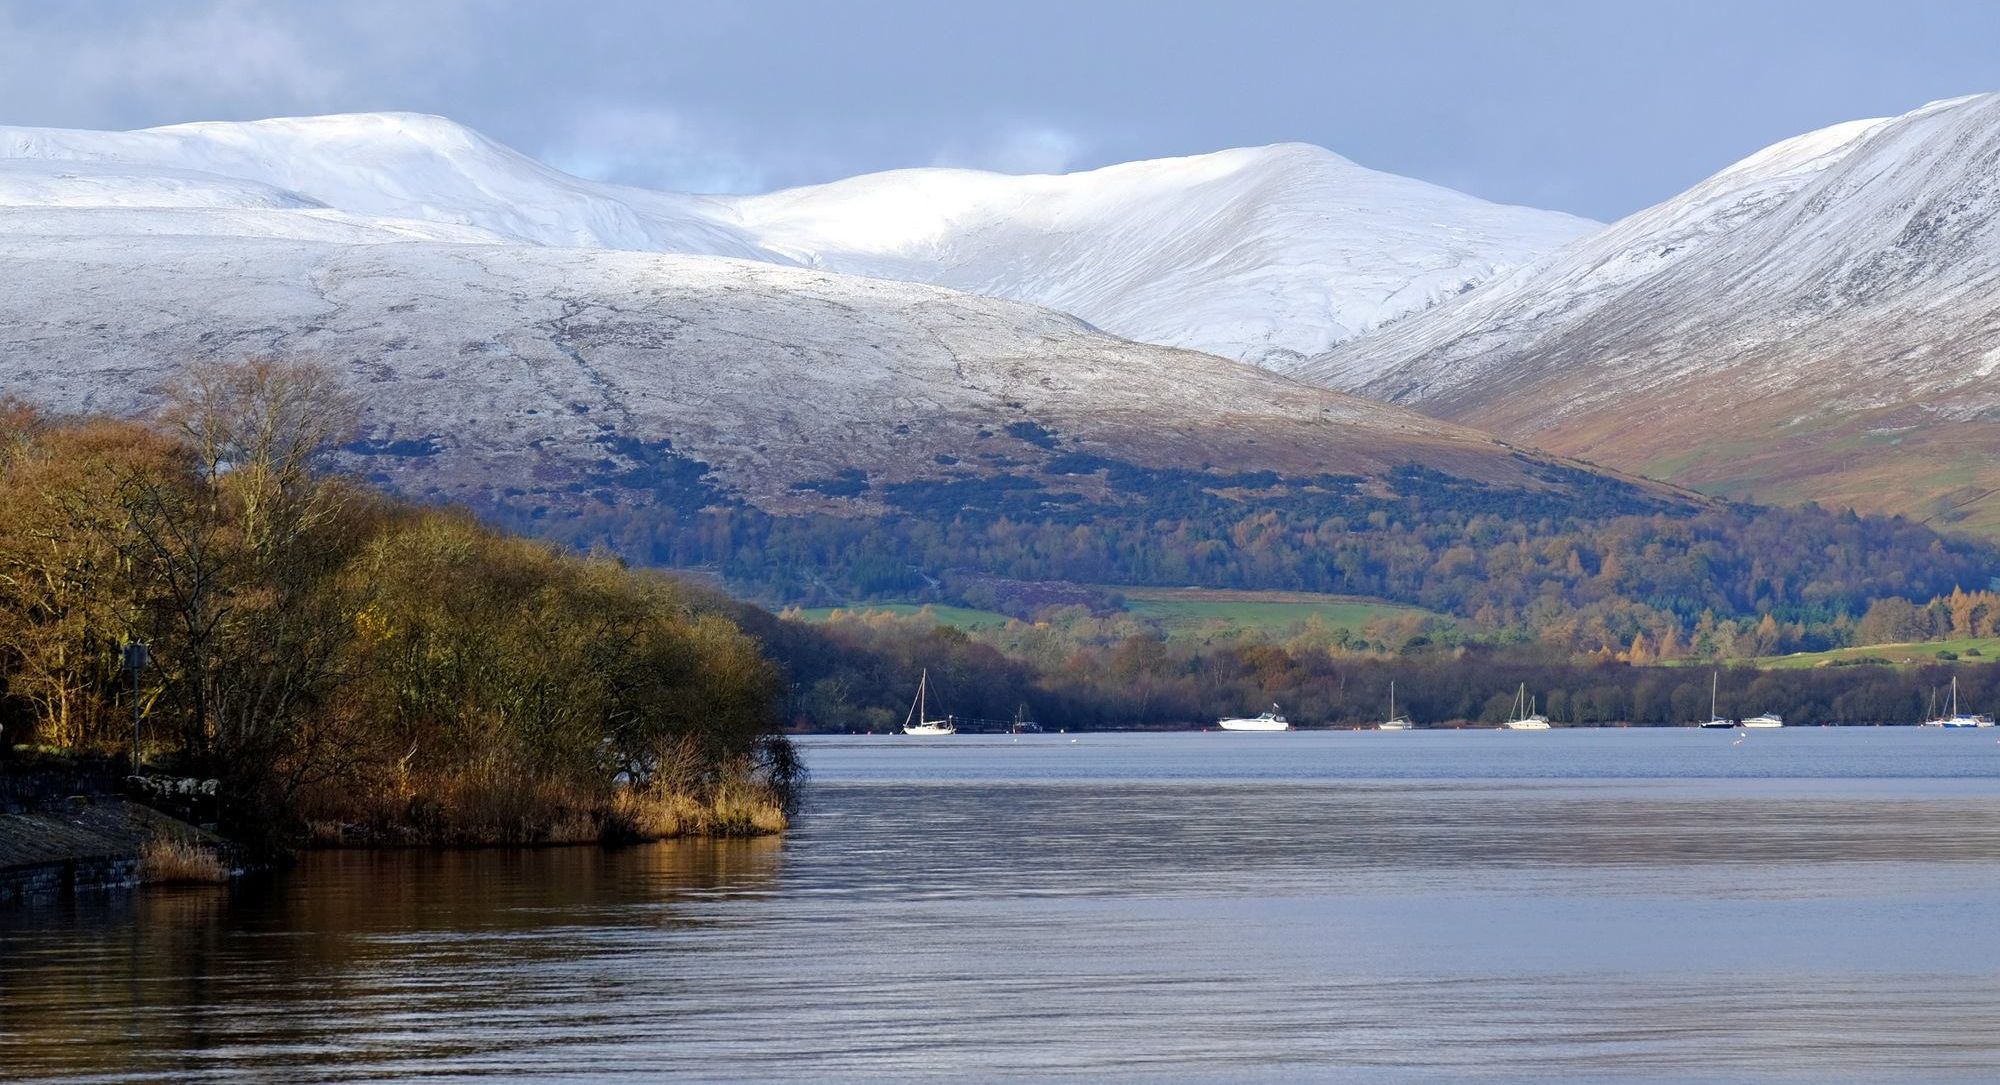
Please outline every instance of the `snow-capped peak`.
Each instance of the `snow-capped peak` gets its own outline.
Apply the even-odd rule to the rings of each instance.
[[[1971,517],[2000,532],[2000,468],[1994,467],[2000,390],[1991,379],[2000,327],[2000,93],[1938,101],[1898,117],[1845,123],[1787,139],[1735,163],[1670,200],[1629,217],[1537,263],[1368,339],[1346,345],[1302,368],[1307,377],[1625,469],[1755,497],[1809,498],[1931,516]]]
[[[583,180],[537,162],[446,118],[414,113],[367,113],[240,122],[199,122],[125,133],[0,127],[0,206],[69,209],[55,220],[8,214],[0,228],[28,233],[85,228],[77,208],[121,209],[90,219],[94,231],[198,232],[202,220],[230,236],[318,237],[334,226],[354,240],[439,239],[729,256],[935,284],[1056,307],[1123,336],[1283,365],[1433,304],[1587,233],[1596,224],[1566,215],[1491,204],[1438,186],[1369,170],[1321,148],[1295,142],[1120,164],[1071,174],[1021,176],[941,168],[898,170],[758,196],[707,196],[653,191]],[[140,214],[145,207],[176,209],[169,217]]]

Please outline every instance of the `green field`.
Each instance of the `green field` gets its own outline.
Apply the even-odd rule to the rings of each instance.
[[[1303,624],[1316,615],[1329,629],[1346,629],[1357,633],[1370,623],[1379,619],[1437,617],[1422,609],[1355,597],[1276,591],[1241,591],[1188,588],[1106,587],[1124,596],[1128,614],[1157,623],[1169,636],[1237,629],[1275,633]]]
[[[1730,661],[1739,664],[1750,664],[1767,669],[1798,669],[1866,661],[1884,661],[1897,665],[1914,665],[1945,662],[1972,663],[2000,661],[2000,638],[1966,638],[1931,642],[1872,645],[1746,660]],[[1939,652],[1956,653],[1957,660],[1940,659]]]
[[[1123,596],[1126,614],[1156,626],[1167,637],[1209,636],[1237,630],[1279,634],[1303,625],[1315,616],[1330,630],[1344,629],[1357,634],[1378,619],[1439,617],[1422,609],[1355,597],[1279,591],[1238,591],[1217,589],[1102,586],[1103,591]],[[905,617],[928,612],[941,623],[968,630],[1002,626],[1010,619],[1002,613],[953,606],[877,603],[838,608],[859,613],[884,612]],[[808,621],[826,621],[837,608],[809,608],[797,612]]]
[[[878,604],[861,604],[840,608],[806,608],[797,612],[806,621],[821,622],[828,620],[837,609],[852,613],[887,613],[906,617],[928,612],[938,623],[966,630],[1003,626],[1010,620],[1008,616],[1000,613],[953,606],[882,603]]]

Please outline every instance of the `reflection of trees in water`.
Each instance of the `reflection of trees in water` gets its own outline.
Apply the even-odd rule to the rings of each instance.
[[[776,837],[674,841],[617,849],[574,847],[519,850],[322,852],[308,855],[297,869],[225,889],[149,890],[17,915],[0,933],[0,1064],[22,1076],[173,1071],[247,1066],[451,1056],[520,1041],[492,1034],[513,1013],[559,1002],[582,986],[617,982],[598,958],[661,927],[700,927],[707,921],[682,906],[721,894],[769,892],[775,885],[782,845]]]

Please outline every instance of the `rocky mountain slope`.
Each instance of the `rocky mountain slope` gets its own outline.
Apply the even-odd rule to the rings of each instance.
[[[1368,170],[1320,148],[1291,144],[1129,164],[1069,175],[1020,177],[953,169],[902,170],[754,197],[705,197],[598,184],[561,173],[442,118],[407,114],[365,114],[234,123],[198,123],[128,133],[0,127],[0,206],[123,213],[126,231],[357,240],[410,238],[726,256],[940,285],[1057,308],[1118,335],[1282,367],[1425,308],[1588,233],[1596,224],[1567,215],[1495,205],[1437,186]]]
[[[1770,501],[1819,500],[2000,533],[2000,95],[1938,102],[1901,117],[1845,124],[1776,144],[1676,197],[1451,302],[1316,359],[1301,370],[1310,379],[1489,429],[1515,440],[1719,492]]]

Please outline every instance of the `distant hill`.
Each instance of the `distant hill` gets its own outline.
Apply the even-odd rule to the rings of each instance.
[[[1769,502],[1821,501],[2000,534],[2000,96],[1984,95],[1933,104],[1898,118],[1848,123],[1778,143],[1671,199],[1452,301],[1325,355],[1300,369],[1307,378],[1484,428],[1511,439],[1724,494]]]
[[[1991,576],[1995,554],[1900,523],[1739,508],[1208,354],[1121,338],[1052,308],[944,287],[793,265],[763,249],[721,257],[650,250],[774,244],[789,231],[885,223],[876,238],[911,238],[932,175],[892,175],[905,194],[874,210],[870,185],[729,201],[609,188],[567,178],[438,119],[388,116],[85,134],[16,129],[0,134],[0,390],[62,411],[144,414],[184,363],[259,355],[327,362],[366,398],[365,430],[343,453],[345,465],[411,496],[472,506],[493,521],[651,564],[703,570],[766,602],[967,601],[982,580],[1297,591],[1370,596],[1596,648],[1692,627],[1704,616],[1781,612],[1789,622],[1829,624],[1883,593],[1927,597]],[[1202,236],[1269,239],[1249,202],[1190,181],[1352,168],[1313,151],[1284,148],[1056,179],[958,179],[976,188],[1051,185],[992,238],[1094,191],[1060,222],[1101,225],[1141,249]],[[1077,283],[1058,252],[1020,248],[1022,280]],[[1153,231],[1155,210],[1200,205],[1220,216]],[[1185,285],[1187,314],[1219,297]],[[1275,275],[1301,266],[1259,257],[1250,263]],[[1146,282],[1177,281],[1166,265],[1147,264]],[[1184,266],[1229,264],[1212,249]],[[1174,196],[1139,198],[1155,182]]]

